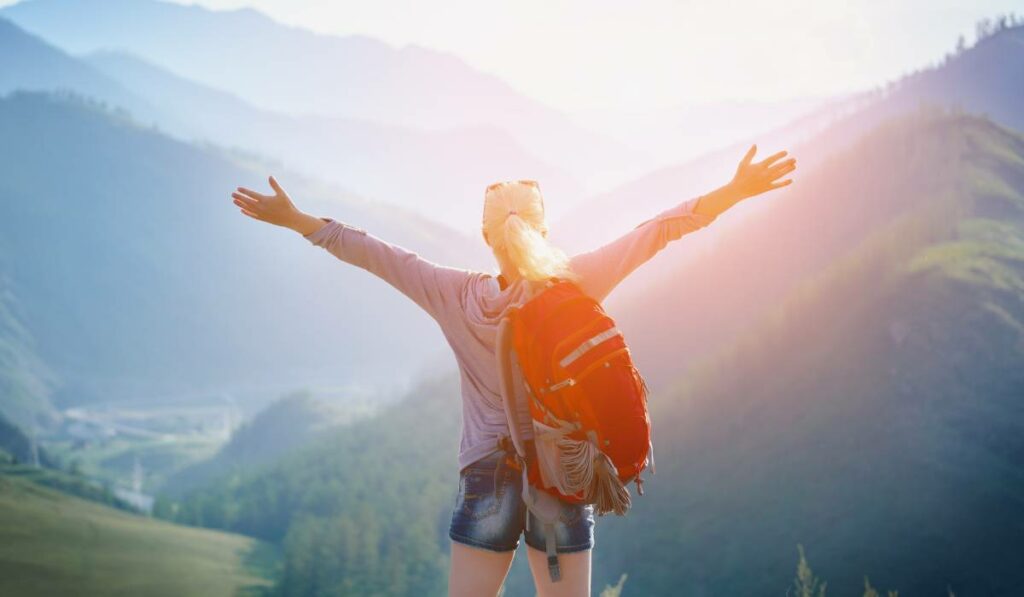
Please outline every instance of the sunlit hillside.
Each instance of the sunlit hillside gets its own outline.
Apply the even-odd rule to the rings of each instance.
[[[635,339],[633,344],[655,386],[676,376],[693,358],[729,342],[809,275],[814,275],[876,231],[879,225],[952,184],[957,173],[935,168],[931,161],[955,154],[959,149],[947,144],[928,145],[911,130],[882,141],[872,131],[885,120],[932,109],[989,115],[994,122],[1012,129],[1024,108],[1014,87],[1024,80],[1024,26],[998,32],[943,64],[893,86],[893,90],[790,149],[801,165],[793,186],[776,194],[757,198],[722,217],[706,229],[680,239],[634,273],[608,300],[608,306]],[[743,148],[689,164],[658,172],[591,202],[592,212],[579,212],[584,225],[571,227],[566,219],[554,224],[576,233],[593,222],[602,227],[627,227],[606,214],[621,210],[637,215],[639,208],[652,213],[727,181]],[[939,89],[972,88],[969,104],[964,93],[943,96]],[[758,139],[763,152],[774,149]],[[922,89],[921,80],[931,81],[929,89]]]
[[[183,528],[117,511],[56,492],[25,481],[0,476],[0,593],[7,595],[147,595],[172,597],[261,594],[270,586],[277,556],[273,548],[247,537],[211,531]]]
[[[1011,522],[1021,506],[1021,400],[1024,390],[1024,224],[1024,139],[987,122],[965,117],[926,116],[888,125],[854,148],[838,164],[855,164],[886,146],[901,146],[929,167],[910,167],[892,200],[902,202],[886,215],[878,203],[864,204],[881,218],[873,232],[796,290],[730,348],[701,361],[695,372],[653,399],[658,466],[648,497],[632,520],[608,523],[604,537],[629,549],[602,551],[603,567],[635,571],[634,587],[656,595],[680,588],[714,594],[766,593],[786,583],[795,544],[802,543],[816,553],[817,568],[834,592],[857,590],[864,574],[906,594],[942,594],[949,585],[958,594],[1011,595],[1024,579],[1011,548],[1023,539]]]

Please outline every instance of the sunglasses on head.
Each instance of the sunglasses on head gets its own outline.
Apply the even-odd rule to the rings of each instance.
[[[531,186],[539,189],[539,184],[536,180],[522,179],[513,182],[520,184]],[[502,185],[514,181],[503,181],[501,182],[497,182],[492,184],[487,187],[485,192],[489,192],[494,189]]]

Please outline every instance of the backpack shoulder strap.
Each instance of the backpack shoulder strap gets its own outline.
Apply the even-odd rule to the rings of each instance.
[[[517,453],[522,458],[526,458],[526,449],[525,442],[520,433],[520,429],[515,402],[515,391],[512,367],[513,333],[515,322],[516,311],[513,310],[500,321],[497,332],[496,349],[497,368],[499,377],[499,386],[502,397],[502,401],[508,423],[510,434]]]

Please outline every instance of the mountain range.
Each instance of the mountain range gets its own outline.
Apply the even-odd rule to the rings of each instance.
[[[577,183],[605,163],[630,164],[630,153],[449,56],[414,47],[397,50],[369,38],[321,36],[275,23],[255,11],[217,11],[147,1],[33,0],[0,11],[0,63],[0,132],[0,414],[24,429],[48,424],[59,407],[113,399],[155,403],[169,396],[366,383],[386,385],[430,375],[377,415],[323,428],[331,413],[301,399],[271,406],[212,459],[185,471],[164,494],[158,514],[178,522],[239,532],[271,542],[285,554],[277,589],[286,594],[443,594],[447,561],[447,524],[456,486],[459,378],[440,331],[412,303],[378,280],[319,251],[291,233],[258,225],[237,213],[227,195],[237,185],[261,188],[271,169],[308,211],[351,222],[445,264],[481,268],[492,264],[479,238],[426,215],[447,212],[400,202],[418,182],[372,181],[395,155],[414,159],[439,141],[460,161],[500,135],[506,147],[485,156]],[[650,385],[657,470],[628,517],[599,520],[594,582],[601,587],[628,573],[627,591],[639,594],[784,594],[801,543],[833,592],[859,591],[864,577],[907,594],[1015,595],[1024,584],[1020,566],[1024,380],[1024,104],[1024,27],[1008,27],[890,86],[834,100],[756,140],[763,153],[789,147],[801,164],[793,186],[743,205],[669,247],[637,272],[607,302]],[[584,199],[554,223],[553,238],[574,252],[617,236],[657,211],[726,182],[745,147],[737,144]],[[358,145],[377,153],[335,177],[316,175]],[[509,594],[527,593],[532,586],[520,556],[507,585]],[[304,151],[323,160],[306,171],[287,160]],[[26,433],[5,425],[10,442],[24,455]],[[224,47],[223,39],[256,39],[266,43]],[[558,155],[589,144],[593,153]],[[323,141],[325,129],[349,141]]]
[[[615,141],[581,128],[565,115],[519,93],[501,79],[471,67],[453,55],[415,46],[396,48],[366,36],[319,35],[300,28],[285,26],[254,10],[215,11],[172,3],[130,0],[28,0],[0,10],[0,14],[75,55],[108,49],[126,50],[150,62],[209,87],[230,91],[262,108],[294,115],[335,116],[430,130],[479,125],[498,126],[545,161],[579,179],[642,167],[646,156]],[[244,43],[238,40],[257,40],[261,43]],[[91,26],[79,26],[85,18]]]
[[[258,154],[295,172],[331,182],[360,196],[404,207],[453,227],[470,230],[479,225],[484,187],[496,180],[528,176],[543,180],[546,193],[577,200],[586,194],[581,183],[526,151],[514,137],[494,125],[480,124],[433,130],[335,116],[295,115],[259,108],[230,93],[183,78],[127,52],[101,51],[77,58],[0,17],[0,94],[16,90],[49,91],[72,90],[128,112],[134,121],[155,127],[183,141],[237,148],[244,152]]]
[[[28,361],[35,355],[57,379],[52,397],[60,406],[99,400],[151,399],[172,394],[222,390],[244,392],[247,387],[292,387],[323,383],[343,385],[358,371],[362,383],[400,384],[393,367],[415,368],[444,349],[444,341],[436,324],[382,281],[334,258],[289,231],[274,231],[239,214],[228,195],[237,185],[260,187],[261,178],[244,159],[176,141],[80,98],[18,93],[0,100],[0,171],[4,200],[0,205],[0,265],[13,290],[22,326],[33,336],[32,352],[21,352]],[[425,257],[473,266],[471,241],[406,211],[357,199],[341,191],[283,173],[280,177],[311,211],[359,223],[385,237],[419,249]],[[389,315],[375,323],[352,313]],[[394,345],[396,336],[414,340]]]

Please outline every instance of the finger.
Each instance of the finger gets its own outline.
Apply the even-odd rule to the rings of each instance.
[[[776,189],[787,186],[792,183],[792,179],[787,179],[782,181],[772,183],[768,185],[770,190],[772,189]]]
[[[795,160],[791,159],[773,166],[766,171],[767,175],[774,179],[779,177],[796,169]]]
[[[275,191],[277,193],[281,195],[285,194],[284,190],[281,187],[276,180],[274,176],[269,176],[269,182],[271,186]]]
[[[270,198],[270,196],[262,194],[247,188],[243,187],[238,187],[237,191],[257,201],[265,200]]]
[[[242,213],[254,219],[260,220],[258,219],[260,219],[258,215],[254,213],[243,208],[239,210],[242,212],[240,213]]]
[[[772,155],[764,160],[760,161],[757,165],[766,167],[772,165],[772,163],[783,157],[787,155],[787,151],[781,151]]]
[[[259,210],[259,203],[245,196],[238,193],[233,193],[234,203],[239,206],[255,212]]]
[[[756,153],[756,143],[750,147],[750,148],[744,157],[741,161],[741,165],[749,165],[753,157]]]

